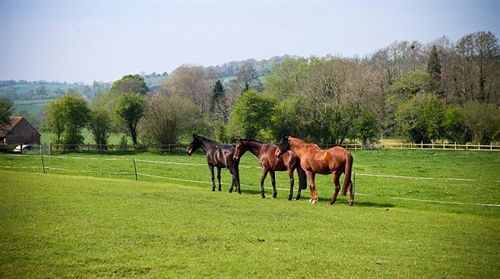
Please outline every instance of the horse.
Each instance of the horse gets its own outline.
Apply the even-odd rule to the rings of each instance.
[[[332,198],[329,205],[335,204],[340,188],[339,180],[342,173],[345,173],[342,189],[342,195],[345,196],[349,187],[350,195],[349,205],[352,206],[354,202],[353,184],[351,178],[353,159],[352,155],[344,148],[337,146],[324,150],[320,149],[316,144],[310,144],[298,138],[290,136],[284,136],[278,146],[276,153],[277,157],[282,156],[286,151],[291,150],[299,157],[301,166],[304,170],[310,182],[310,188],[311,196],[310,203],[315,204],[318,200],[318,196],[315,185],[315,174],[332,174],[335,186],[335,190]]]
[[[236,186],[238,193],[241,194],[239,175],[239,160],[233,160],[234,146],[230,144],[220,144],[215,141],[193,134],[191,142],[185,151],[189,156],[196,150],[201,148],[206,153],[206,157],[209,169],[211,173],[212,191],[215,191],[214,166],[217,168],[218,190],[221,191],[221,182],[220,178],[221,168],[228,168],[232,176],[232,183],[229,192],[233,192],[233,187]]]
[[[273,189],[273,198],[277,197],[275,178],[275,171],[288,171],[290,182],[290,192],[287,200],[292,200],[293,194],[294,176],[293,174],[295,169],[297,169],[299,180],[299,187],[296,199],[299,200],[301,195],[301,190],[306,188],[307,186],[305,173],[300,166],[300,162],[297,156],[293,152],[289,151],[278,158],[274,155],[279,146],[270,143],[266,144],[260,141],[249,139],[237,139],[235,142],[235,149],[233,157],[234,160],[239,160],[247,150],[249,151],[259,159],[259,164],[263,169],[260,182],[261,192],[261,197],[265,199],[264,181],[268,173],[270,173]]]

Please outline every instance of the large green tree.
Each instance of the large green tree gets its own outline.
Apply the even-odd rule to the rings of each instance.
[[[115,109],[117,114],[120,118],[125,124],[132,139],[133,144],[137,146],[137,125],[139,121],[143,116],[147,107],[147,103],[143,96],[139,94],[135,93],[127,93],[122,95],[119,99]]]
[[[258,92],[252,89],[242,94],[242,95],[235,105],[231,115],[230,124],[232,129],[235,133],[236,136],[243,136],[248,138],[263,137],[270,137],[271,116],[276,103],[275,99],[267,95]]]
[[[83,137],[81,134],[81,129],[86,125],[90,115],[90,111],[86,102],[81,95],[71,94],[66,94],[58,99],[49,103],[46,111],[47,113],[47,124],[52,131],[56,136],[58,142],[62,142],[70,145],[83,144]],[[62,140],[61,139],[61,134],[63,135]]]
[[[5,98],[0,98],[0,125],[3,125],[11,123],[10,122],[10,118],[8,118],[12,115],[13,109],[13,103],[9,100]]]
[[[397,117],[398,127],[401,134],[414,142],[420,142],[429,143],[433,140],[443,138],[444,134],[444,126],[443,122],[444,116],[444,106],[440,100],[433,94],[418,94],[398,107]]]
[[[92,132],[95,142],[98,146],[99,151],[106,149],[107,142],[112,126],[112,118],[106,110],[102,108],[92,109],[90,116],[88,124],[88,129]]]
[[[463,110],[465,116],[464,121],[465,126],[472,131],[472,142],[479,144],[488,144],[498,139],[500,131],[500,109],[496,105],[483,103],[476,101],[471,101],[466,103]]]
[[[147,93],[148,89],[144,79],[141,75],[136,74],[134,75],[127,75],[123,76],[120,80],[114,81],[111,88],[111,92],[121,95],[122,94],[132,93],[136,93],[141,95],[145,95]]]

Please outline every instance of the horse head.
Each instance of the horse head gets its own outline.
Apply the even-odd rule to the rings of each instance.
[[[240,138],[233,140],[233,144],[235,148],[234,150],[233,159],[234,160],[236,161],[239,160],[242,155],[247,151],[244,144],[242,144],[242,140]]]
[[[289,150],[290,150],[290,146],[288,140],[288,136],[283,135],[283,136],[279,144],[278,145],[278,149],[276,149],[276,154],[275,152],[276,157],[280,157],[283,154]]]
[[[188,146],[186,150],[186,152],[189,156],[190,155],[195,151],[201,147],[202,143],[202,142],[196,134],[193,134],[192,136],[192,140],[190,144]]]

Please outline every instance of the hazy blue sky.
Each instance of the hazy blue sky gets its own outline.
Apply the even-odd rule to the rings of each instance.
[[[355,55],[366,56],[397,40],[417,40],[423,43],[428,43],[444,35],[455,41],[467,34],[478,31],[491,31],[500,38],[500,1],[143,1],[20,1],[0,0],[0,79],[79,81],[90,82],[94,80],[111,81],[130,73],[170,72],[182,64],[216,65],[231,61],[252,58],[261,59],[286,54],[305,56],[330,54],[350,57]]]

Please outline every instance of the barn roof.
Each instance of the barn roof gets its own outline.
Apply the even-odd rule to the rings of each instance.
[[[0,137],[4,137],[17,125],[25,118],[21,116],[17,116],[19,117],[9,117],[10,119],[10,124],[2,125],[0,125]],[[36,131],[31,125],[30,123],[25,120],[32,128]]]

